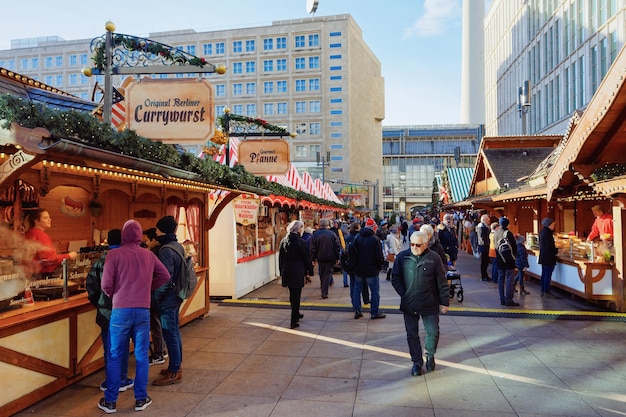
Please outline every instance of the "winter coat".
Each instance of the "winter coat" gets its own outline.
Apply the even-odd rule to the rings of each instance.
[[[314,273],[310,255],[306,244],[299,234],[295,233],[290,233],[284,237],[280,243],[279,254],[279,269],[282,279],[282,286],[290,288],[304,288],[305,274],[313,275]]]
[[[349,252],[350,260],[355,262],[356,266],[356,275],[360,277],[372,277],[377,276],[383,267],[384,262],[383,257],[382,245],[380,239],[376,236],[371,228],[366,227],[361,230],[355,239]]]
[[[458,242],[456,234],[456,228],[449,228],[443,225],[438,228],[439,229],[438,236],[440,242],[443,247],[445,252],[449,257],[452,262],[456,261],[458,256]]]
[[[339,258],[339,253],[340,245],[338,235],[325,227],[314,232],[311,241],[311,256],[313,261],[332,263],[336,262]]]
[[[103,329],[108,329],[109,325],[112,308],[112,300],[102,291],[101,284],[101,280],[105,259],[108,251],[102,254],[93,264],[86,278],[85,284],[85,288],[87,292],[89,301],[96,309],[96,323]]]
[[[439,255],[427,248],[420,256],[414,256],[409,249],[398,253],[392,272],[391,282],[394,288],[401,298],[400,305],[400,310],[407,314],[420,315],[434,315],[439,313],[440,305],[449,306],[449,286],[446,276],[446,271]]]
[[[515,260],[515,265],[517,269],[521,270],[529,267],[528,256],[528,254],[525,246],[524,243],[517,243],[517,254]]]
[[[447,266],[447,260],[445,251],[438,238],[437,238],[433,237],[429,242],[429,249],[440,256],[441,259],[444,266]]]
[[[558,250],[555,245],[555,239],[554,241],[553,231],[547,227],[543,227],[539,234],[539,252],[538,263],[544,265],[556,265],[557,261],[557,256]]]
[[[489,251],[490,243],[490,226],[481,222],[476,226],[477,240],[478,250],[482,253]]]
[[[179,308],[182,301],[174,289],[173,283],[179,275],[182,264],[182,260],[173,248],[163,246],[169,243],[174,242],[173,244],[179,246],[181,250],[183,246],[178,243],[174,233],[158,236],[157,240],[160,242],[158,257],[167,269],[170,275],[170,281],[165,285],[155,291],[152,296],[153,297],[151,307],[156,310],[163,310],[169,308]]]

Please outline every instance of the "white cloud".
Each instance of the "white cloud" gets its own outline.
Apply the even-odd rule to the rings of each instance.
[[[404,38],[417,37],[429,37],[438,35],[445,32],[448,27],[450,22],[460,17],[462,13],[462,8],[459,0],[424,0],[423,13],[410,28],[405,29]]]

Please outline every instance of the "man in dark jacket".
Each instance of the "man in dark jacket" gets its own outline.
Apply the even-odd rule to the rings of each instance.
[[[484,214],[481,216],[480,223],[476,226],[478,250],[480,253],[480,261],[481,281],[489,281],[491,280],[488,275],[487,270],[489,262],[489,250],[490,242],[489,238],[490,234],[490,218],[489,214]]]
[[[313,235],[311,242],[311,248],[312,260],[318,264],[321,287],[321,297],[324,299],[328,298],[328,290],[332,275],[334,264],[339,260],[340,245],[338,235],[329,230],[329,219],[320,219],[319,225],[320,227]]]
[[[173,284],[178,276],[182,265],[182,260],[176,251],[184,251],[175,234],[177,226],[174,216],[165,216],[156,223],[157,231],[157,239],[160,245],[158,257],[167,269],[170,275],[170,284],[157,289],[154,294],[152,307],[159,312],[163,335],[169,356],[168,368],[161,370],[160,377],[153,381],[153,385],[160,386],[180,383],[182,379],[181,365],[182,361],[182,339],[179,328],[179,312],[182,301],[174,289]]]
[[[542,229],[539,234],[539,252],[538,263],[541,264],[542,270],[540,282],[541,288],[541,296],[551,297],[550,284],[551,286],[551,277],[556,265],[558,251],[555,245],[555,241],[553,235],[556,223],[552,218],[544,218],[542,221]]]
[[[354,240],[349,250],[349,255],[351,262],[355,262],[356,266],[356,276],[354,288],[352,295],[352,302],[355,313],[354,319],[357,319],[363,316],[361,312],[361,295],[362,287],[366,282],[370,290],[371,312],[371,319],[381,319],[387,316],[379,311],[380,296],[379,291],[379,274],[383,266],[383,257],[382,244],[380,240],[375,234],[376,224],[373,219],[368,218],[365,224],[365,226]]]
[[[500,228],[495,231],[494,236],[494,240],[496,251],[496,260],[498,267],[498,285],[501,305],[512,306],[519,306],[519,303],[513,301],[515,285],[514,277],[515,267],[515,258],[517,255],[517,245],[513,233],[508,229],[509,219],[502,216],[499,220]],[[506,238],[511,249],[511,256],[506,257],[498,248],[500,246],[499,243],[502,238]]]
[[[428,235],[423,232],[414,232],[410,238],[410,249],[401,252],[397,255],[392,272],[392,285],[401,298],[400,309],[404,314],[405,327],[407,332],[407,340],[413,365],[411,372],[413,376],[423,375],[423,365],[422,348],[419,336],[419,318],[423,319],[425,331],[426,369],[428,373],[435,370],[435,362],[434,358],[439,340],[439,313],[447,314],[449,303],[449,287],[446,277],[446,271],[439,255],[428,248]]]

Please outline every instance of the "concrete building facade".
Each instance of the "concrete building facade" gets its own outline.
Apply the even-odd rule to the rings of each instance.
[[[215,89],[216,114],[221,115],[227,106],[234,113],[263,119],[297,134],[290,142],[291,160],[301,173],[307,171],[315,178],[352,182],[380,180],[382,158],[380,141],[384,116],[384,82],[379,61],[364,41],[361,29],[352,17],[346,14],[274,22],[268,26],[205,32],[190,30],[150,33],[149,39],[184,50],[213,64],[226,64],[226,75],[205,74]],[[90,39],[64,40],[55,36],[14,40],[11,49],[0,51],[0,66],[20,73],[83,98],[99,100],[101,93],[93,90],[96,83],[103,84],[103,76],[85,77],[81,72],[82,67],[91,65]],[[154,77],[196,77],[197,74],[167,74]],[[121,85],[122,76],[113,76],[113,85]]]
[[[485,136],[496,136],[519,135],[522,131],[518,101],[519,89],[526,80],[530,82],[530,107],[527,116],[528,134],[563,134],[566,130],[573,111],[585,109],[626,40],[626,0],[493,0],[484,21],[485,47],[485,93],[486,109]]]

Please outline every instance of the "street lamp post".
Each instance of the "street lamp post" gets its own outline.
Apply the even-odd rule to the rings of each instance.
[[[394,190],[395,186],[392,182],[391,188],[392,194],[392,207],[391,214],[392,212],[392,215],[395,210],[395,199]]]
[[[523,82],[523,84],[518,90],[518,111],[522,120],[522,136],[525,136],[527,133],[527,115],[530,109],[531,104],[530,95],[530,81],[527,80]]]

